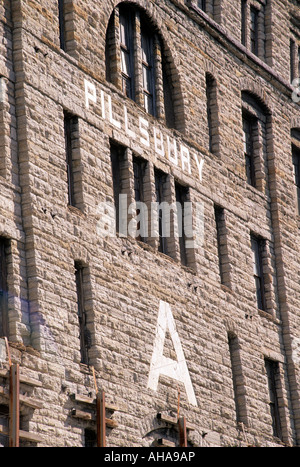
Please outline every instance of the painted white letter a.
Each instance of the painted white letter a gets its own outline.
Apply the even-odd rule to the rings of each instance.
[[[197,406],[197,403],[192,384],[181,344],[169,303],[160,300],[160,305],[159,310],[154,345],[148,381],[148,387],[156,392],[158,384],[159,376],[164,375],[181,382],[185,385],[187,396],[190,404]],[[177,358],[177,361],[168,358],[163,355],[164,343],[167,330],[169,331],[173,343]]]

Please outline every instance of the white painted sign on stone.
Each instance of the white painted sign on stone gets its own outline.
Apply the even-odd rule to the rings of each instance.
[[[197,407],[197,402],[191,380],[181,343],[176,327],[174,318],[171,309],[170,304],[161,300],[160,302],[156,331],[148,381],[148,388],[157,391],[158,383],[160,375],[164,375],[184,384],[189,403]],[[177,357],[177,361],[171,359],[163,355],[166,334],[167,330],[169,331]]]
[[[141,144],[146,148],[150,148],[153,140],[153,148],[156,154],[161,157],[166,158],[173,164],[179,167],[185,172],[190,175],[192,172],[192,164],[201,183],[202,175],[204,163],[204,159],[196,150],[191,150],[174,136],[164,135],[162,131],[141,115],[136,116],[134,120],[134,124],[130,129],[129,125],[128,110],[125,104],[119,111],[122,115],[122,120],[115,113],[114,108],[119,107],[118,103],[113,101],[112,97],[102,89],[98,90],[94,84],[87,80],[84,80],[85,100],[85,105],[86,109],[90,109],[92,105],[97,105],[100,99],[99,106],[101,118],[110,122],[113,126],[119,130],[123,130],[126,136]]]

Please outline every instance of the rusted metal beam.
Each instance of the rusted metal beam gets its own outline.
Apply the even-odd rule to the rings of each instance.
[[[105,393],[106,392],[102,391],[97,393],[96,401],[97,423],[97,447],[106,447],[106,420],[105,399]]]
[[[19,427],[20,415],[20,404],[19,397],[20,389],[19,366],[18,364],[12,364],[10,367],[10,378],[9,401],[9,447],[19,447],[19,439],[20,431]]]
[[[187,447],[187,434],[186,419],[187,418],[183,417],[179,419],[178,420],[179,438],[179,446],[182,447]]]

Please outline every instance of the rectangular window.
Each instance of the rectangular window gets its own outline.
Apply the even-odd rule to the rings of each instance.
[[[74,150],[76,147],[77,136],[78,126],[78,118],[75,116],[65,112],[64,119],[65,146],[66,152],[67,177],[68,183],[68,204],[71,206],[76,206],[75,198],[74,175]]]
[[[240,346],[238,338],[234,335],[228,332],[228,341],[230,357],[231,365],[233,387],[235,403],[236,413],[236,418],[237,422],[242,422],[247,424],[247,416],[246,407],[245,392],[244,381],[242,369],[242,365],[240,353]]]
[[[257,305],[258,309],[262,310],[266,310],[265,299],[264,283],[263,266],[263,256],[265,248],[265,241],[262,239],[251,235],[251,247],[252,251],[253,271],[254,278],[256,290]]]
[[[112,172],[113,188],[115,208],[116,222],[116,232],[120,232],[120,227],[122,230],[122,226],[120,224],[120,219],[121,201],[120,197],[123,192],[123,177],[122,173],[125,159],[125,153],[126,149],[123,147],[112,143],[110,148],[111,164]],[[127,231],[127,218],[126,220],[126,233]]]
[[[121,64],[122,86],[123,93],[129,98],[134,99],[134,74],[133,76],[134,64],[133,39],[132,37],[133,25],[134,20],[131,12],[123,8],[120,8],[119,25],[120,23],[120,46]]]
[[[273,435],[282,440],[282,435],[280,417],[279,411],[278,396],[279,367],[278,362],[269,359],[265,359],[265,366],[268,380],[269,398],[270,399],[269,403],[272,422]]]
[[[245,165],[246,177],[247,181],[250,185],[255,186],[255,175],[254,152],[254,134],[255,124],[254,120],[250,117],[243,115],[243,141],[244,147]]]
[[[295,78],[296,78],[295,60],[295,56],[296,46],[295,42],[292,38],[290,41],[290,79],[292,83]]]
[[[59,26],[60,44],[60,48],[65,51],[66,49],[65,27],[65,19],[64,4],[64,0],[58,0],[58,4],[59,22]]]
[[[230,276],[230,266],[228,256],[227,234],[226,228],[225,217],[225,213],[224,208],[218,207],[220,206],[215,206],[214,209],[215,213],[215,217],[217,236],[218,255],[219,263],[219,268],[221,283],[230,288],[231,287]]]
[[[0,238],[0,337],[8,337],[8,304],[7,300],[8,296],[7,279],[7,257],[6,253],[7,243],[6,239]]]
[[[212,97],[213,89],[213,85],[214,83],[212,78],[208,75],[206,75],[206,90],[207,110],[207,120],[208,124],[209,142],[209,151],[213,153],[212,147],[213,149],[212,140],[212,130],[213,126],[212,119],[212,101],[213,95]]]
[[[155,107],[154,103],[155,97],[154,88],[155,78],[154,73],[153,52],[154,48],[153,37],[143,28],[141,35],[142,64],[143,87],[144,105],[146,111],[151,114],[155,116]]]
[[[216,81],[211,74],[207,73],[206,76],[206,90],[207,112],[208,133],[209,139],[209,151],[216,154],[219,148],[218,143],[218,136],[219,138],[218,130],[219,126],[218,117],[217,92],[217,88]]]
[[[85,272],[85,268],[79,263],[75,261],[75,277],[76,281],[77,301],[78,310],[79,330],[80,345],[81,357],[81,363],[88,364],[88,350],[90,347],[90,334],[87,328],[87,319],[85,307],[84,281]]]
[[[156,201],[160,206],[165,200],[165,195],[164,195],[167,178],[166,174],[160,171],[155,170],[155,183],[156,197]],[[158,212],[158,227],[159,241],[158,250],[164,254],[168,254],[167,247],[167,238],[165,235],[165,227],[163,224],[165,221],[163,214],[163,210],[160,208]]]
[[[258,39],[259,35],[258,34],[259,14],[259,10],[251,5],[250,12],[250,40],[251,52],[255,54],[256,55],[258,55]]]
[[[186,214],[185,209],[185,203],[189,201],[189,195],[188,188],[175,183],[176,200],[177,206],[177,215],[178,229],[179,241],[180,253],[181,263],[187,267],[188,260],[187,262],[186,241],[185,224],[186,220],[185,215]]]
[[[137,204],[136,215],[139,219],[137,225],[137,229],[139,233],[137,239],[141,241],[146,241],[147,223],[148,219],[144,212],[143,207],[145,201],[144,196],[144,181],[146,166],[146,161],[141,158],[133,157],[133,162],[134,184],[134,197]]]
[[[292,149],[292,153],[294,170],[294,176],[296,189],[297,203],[297,207],[298,215],[300,215],[300,149],[293,145]]]
[[[246,46],[247,38],[247,0],[242,0],[241,5],[241,41],[244,46]]]

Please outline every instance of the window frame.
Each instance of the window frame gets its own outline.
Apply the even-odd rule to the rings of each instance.
[[[84,285],[86,272],[86,267],[79,261],[75,261],[74,265],[75,271],[75,277],[77,300],[77,308],[79,327],[80,352],[81,358],[81,363],[88,365],[89,363],[89,348],[91,347],[90,340],[90,334],[87,327],[87,314],[86,310],[85,289]]]
[[[266,299],[263,261],[266,247],[266,241],[262,238],[254,234],[251,234],[251,248],[252,254],[253,274],[255,286],[256,296],[256,304],[258,309],[263,311],[267,311],[266,306]]]
[[[294,181],[296,192],[297,213],[298,216],[300,216],[300,145],[298,146],[294,144],[292,144],[292,157],[294,176]]]
[[[180,260],[182,265],[188,266],[188,257],[186,247],[186,241],[185,222],[186,224],[185,216],[186,214],[185,205],[189,200],[189,187],[183,185],[176,181],[175,182],[175,195],[176,203],[179,204],[180,210],[180,214],[177,204],[177,216],[178,234],[179,242]]]
[[[159,205],[166,201],[165,190],[164,186],[167,182],[167,174],[155,168],[154,170],[155,188],[155,202]],[[163,213],[161,209],[158,212],[158,251],[167,255],[168,255],[168,244],[167,237],[163,236],[164,229],[162,221],[163,219]]]
[[[243,111],[243,117],[242,115],[243,125],[243,141],[244,149],[245,169],[246,179],[248,184],[256,188],[255,162],[254,143],[254,133],[257,128],[257,119],[249,113]],[[245,129],[246,124],[248,127],[246,133]]]
[[[279,398],[278,391],[279,389],[278,384],[278,380],[280,375],[280,371],[279,362],[269,358],[265,357],[265,368],[267,379],[269,394],[269,404],[270,412],[272,423],[273,436],[278,438],[282,441],[282,427],[280,413]]]
[[[121,71],[122,91],[129,99],[135,100],[135,93],[134,70],[135,66],[134,49],[134,40],[133,36],[134,24],[134,19],[132,11],[130,9],[126,10],[121,5],[119,8],[119,26],[120,48],[120,61]],[[123,68],[123,56],[126,56],[128,59],[128,63],[126,66],[126,71]],[[125,41],[123,43],[122,30],[122,25],[124,29],[124,37]],[[126,58],[124,63],[127,63]],[[127,70],[127,65],[129,69]],[[128,71],[129,74],[125,72]]]
[[[64,110],[64,132],[65,142],[66,164],[67,172],[68,194],[68,205],[70,206],[77,207],[75,191],[74,163],[74,155],[75,143],[78,138],[74,135],[78,130],[78,124],[79,122],[78,117]]]
[[[136,203],[145,203],[145,180],[147,165],[147,161],[141,157],[133,156],[132,159],[133,174],[134,180],[133,179],[134,201]],[[142,216],[142,225],[139,220],[137,224],[137,231],[140,231],[141,233],[136,239],[143,242],[147,242],[147,234],[148,228],[147,224],[148,222],[148,218],[145,214],[143,210],[141,211],[137,206],[136,211],[136,216]]]

